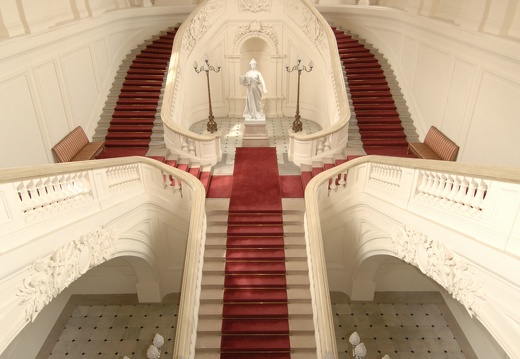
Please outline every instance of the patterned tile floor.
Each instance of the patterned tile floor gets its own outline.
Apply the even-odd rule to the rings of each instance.
[[[351,349],[348,339],[352,332],[357,331],[367,350],[366,359],[379,359],[386,353],[393,359],[473,359],[477,358],[440,295],[433,293],[377,293],[373,302],[350,302],[348,296],[339,292],[332,292],[331,298],[339,356],[339,359],[352,358]],[[134,359],[144,359],[154,336],[157,332],[165,338],[161,357],[171,357],[177,319],[179,295],[173,294],[166,297],[162,304],[138,304],[134,295],[87,296],[73,296],[67,305],[36,359],[68,359],[72,358],[99,359],[121,359],[125,356]]]
[[[222,135],[221,140],[222,151],[225,158],[225,163],[229,165],[234,163],[235,153],[235,148],[242,145],[244,129],[244,118],[215,118],[218,128]],[[289,145],[289,130],[291,129],[294,118],[283,117],[285,118],[266,118],[266,126],[269,139],[269,147],[276,147],[277,153],[278,163],[281,164],[285,163]],[[302,119],[303,132],[307,134],[315,133],[321,130],[321,127],[316,123],[309,120]],[[189,130],[198,134],[203,134],[206,129],[206,120],[195,123]]]

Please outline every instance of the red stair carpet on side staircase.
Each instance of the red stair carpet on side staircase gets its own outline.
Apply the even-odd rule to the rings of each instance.
[[[127,73],[120,92],[105,139],[105,151],[98,158],[109,158],[136,155],[143,156],[147,153],[153,129],[164,78],[170,58],[174,39],[177,29],[167,32],[152,42],[135,57]]]
[[[229,210],[227,239],[221,348],[221,359],[290,359],[290,349],[284,241],[281,193],[275,148],[237,148]]]

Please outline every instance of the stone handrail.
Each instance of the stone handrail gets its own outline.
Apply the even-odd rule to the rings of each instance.
[[[317,338],[322,357],[336,352],[333,320],[330,308],[320,215],[332,204],[338,216],[360,203],[372,206],[389,218],[395,217],[394,233],[388,234],[391,240],[378,243],[377,252],[394,256],[416,267],[440,285],[467,309],[468,313],[478,319],[511,357],[520,356],[517,340],[520,320],[511,305],[520,295],[520,281],[510,269],[520,265],[520,169],[468,164],[374,156],[366,156],[348,162],[318,175],[311,180],[305,190],[306,206],[306,234],[312,259],[311,278]],[[368,258],[371,252],[360,243],[358,257]],[[409,228],[396,213],[404,210],[408,222],[417,227]]]
[[[307,4],[309,11],[315,15],[322,30],[328,44],[327,48],[328,54],[323,55],[330,58],[330,76],[329,80],[332,82],[336,98],[330,101],[331,107],[333,102],[336,108],[332,112],[337,114],[335,123],[330,123],[330,126],[314,134],[290,133],[289,155],[289,159],[298,165],[303,164],[310,164],[315,160],[320,160],[326,155],[330,156],[341,151],[346,146],[348,137],[348,126],[351,114],[346,90],[342,67],[336,43],[336,39],[329,24],[323,18],[319,12],[313,5]]]
[[[183,101],[179,98],[184,95],[179,93],[179,89],[183,87],[183,78],[182,69],[187,65],[182,62],[191,54],[190,43],[193,23],[197,21],[197,10],[204,6],[209,6],[204,1],[184,20],[177,32],[174,42],[167,75],[166,85],[164,93],[163,105],[161,111],[161,116],[165,129],[164,137],[167,148],[174,153],[179,154],[184,158],[188,158],[203,164],[215,164],[222,159],[222,152],[220,144],[220,132],[216,132],[212,134],[199,135],[183,128],[179,123],[179,114],[183,113]],[[183,59],[179,58],[181,53],[183,53]]]
[[[187,357],[194,347],[200,291],[203,249],[205,240],[205,191],[199,180],[189,174],[154,160],[143,157],[124,158],[4,169],[0,173],[0,256],[2,263],[0,271],[0,285],[4,294],[1,306],[4,315],[0,321],[4,332],[0,339],[0,353],[4,350],[26,324],[34,320],[43,308],[48,304],[70,284],[90,269],[120,255],[125,255],[131,244],[120,242],[121,233],[117,233],[119,228],[110,224],[117,222],[122,213],[115,213],[109,209],[121,205],[129,209],[150,205],[158,207],[179,217],[187,229],[187,239],[175,349],[176,357]],[[189,215],[180,216],[175,209],[178,204],[189,209]],[[99,227],[92,229],[92,223],[98,223]],[[149,255],[148,251],[140,254],[145,258]],[[85,219],[89,225],[80,226]],[[88,231],[76,238],[83,230]]]

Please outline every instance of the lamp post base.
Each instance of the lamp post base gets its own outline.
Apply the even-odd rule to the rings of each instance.
[[[218,131],[217,124],[214,120],[214,116],[210,115],[208,119],[207,127],[207,131],[211,133]]]
[[[302,123],[300,119],[300,115],[296,115],[292,125],[292,130],[295,132],[299,132],[303,130],[303,128]]]

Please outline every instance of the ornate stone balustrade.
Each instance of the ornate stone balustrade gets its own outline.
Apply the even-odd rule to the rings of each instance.
[[[520,296],[519,266],[520,262],[520,175],[519,169],[484,166],[371,156],[366,156],[346,163],[316,176],[306,187],[306,224],[310,255],[310,262],[316,331],[319,335],[321,355],[335,352],[335,344],[327,341],[327,337],[334,337],[327,293],[327,265],[333,282],[339,274],[332,268],[345,267],[340,263],[325,263],[324,254],[342,250],[343,245],[336,243],[334,248],[323,249],[335,240],[349,240],[349,246],[355,246],[355,250],[337,255],[347,263],[357,263],[357,269],[370,257],[384,254],[398,258],[418,269],[441,286],[457,301],[465,307],[470,316],[477,318],[512,358],[520,355],[516,342],[519,335],[520,320],[511,304]],[[360,217],[365,228],[378,229],[359,234],[360,238],[352,238],[351,232],[340,234],[328,232],[329,228],[321,227],[324,220],[329,224],[334,222],[351,223]]]
[[[187,354],[194,343],[205,233],[204,188],[198,180],[189,174],[154,160],[140,157],[127,158],[3,170],[0,176],[0,277],[0,289],[4,294],[0,304],[0,311],[5,314],[0,320],[4,333],[0,339],[1,353],[24,326],[37,318],[42,309],[66,288],[90,269],[118,256],[134,256],[156,262],[162,250],[160,237],[125,233],[132,231],[133,221],[162,221],[147,216],[161,215],[176,222],[177,238],[184,232],[187,250],[184,260],[176,265],[181,268],[185,264],[184,275],[176,274],[183,281],[178,325],[182,333],[177,336],[176,348]],[[147,301],[160,301],[162,297],[160,285],[155,288],[149,284],[160,280],[152,272],[135,274],[148,283],[136,285],[138,297]],[[168,269],[154,268],[156,274]],[[129,234],[133,239],[124,241]],[[172,253],[164,253],[171,258]]]

